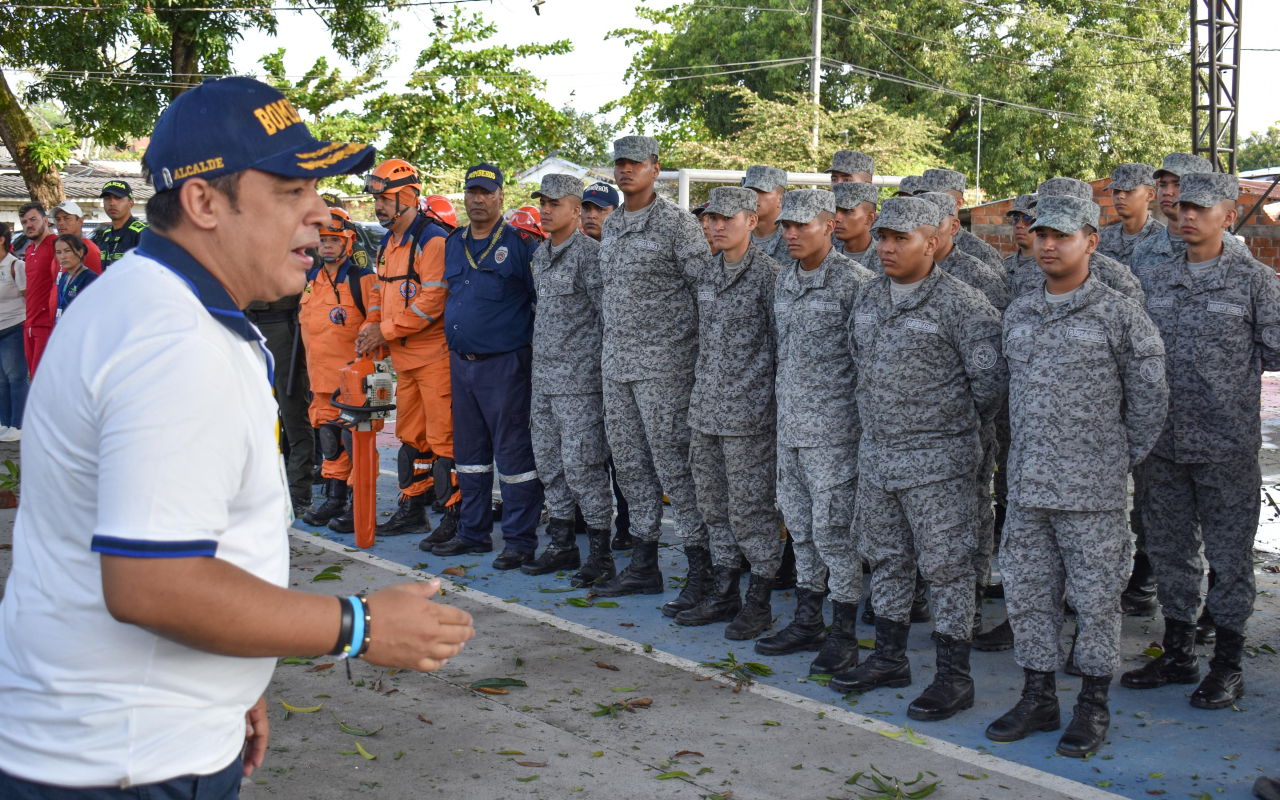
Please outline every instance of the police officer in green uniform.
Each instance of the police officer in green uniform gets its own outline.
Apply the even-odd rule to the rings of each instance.
[[[111,220],[111,225],[101,227],[89,238],[101,251],[101,263],[104,270],[114,264],[128,251],[138,247],[141,234],[147,227],[147,223],[137,219],[131,214],[134,204],[132,189],[129,184],[122,180],[113,179],[105,183],[100,195],[107,215]]]

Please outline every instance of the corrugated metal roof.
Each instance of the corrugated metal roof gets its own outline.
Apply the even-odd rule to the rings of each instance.
[[[102,186],[110,177],[83,177],[64,174],[62,178],[64,190],[67,197],[75,200],[96,198],[100,196]],[[28,198],[30,194],[21,176],[14,173],[0,175],[0,198],[12,199],[19,198]],[[141,202],[152,196],[154,192],[150,184],[137,179],[128,180],[134,192],[135,200]]]

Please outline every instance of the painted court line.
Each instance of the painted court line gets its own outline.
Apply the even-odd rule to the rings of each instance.
[[[289,529],[295,538],[376,567],[418,578],[438,578],[453,585],[452,591],[463,594],[475,602],[530,619],[600,643],[692,673],[730,683],[715,670],[688,659],[655,649],[645,653],[642,644],[515,603],[508,603],[498,597],[453,582],[446,576],[438,576],[362,551],[348,552],[346,545],[297,529]],[[921,747],[934,753],[1005,775],[1077,800],[1114,800],[1122,796],[1059,776],[912,731],[924,744],[916,744],[903,737],[893,740],[903,745]],[[825,717],[859,729],[875,732],[898,732],[903,728],[832,705],[801,696],[775,687],[753,682],[745,687],[745,691],[812,713],[825,712]]]

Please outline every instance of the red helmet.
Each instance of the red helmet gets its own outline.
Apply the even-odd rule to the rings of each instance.
[[[327,236],[341,238],[344,242],[344,259],[352,256],[356,236],[355,227],[349,214],[343,209],[336,207],[330,207],[330,220],[320,231],[321,238]]]
[[[422,212],[431,219],[442,224],[451,232],[457,228],[457,214],[456,209],[452,202],[443,195],[434,194],[422,198],[419,205]]]
[[[509,213],[508,221],[512,227],[532,233],[541,239],[545,239],[546,235],[542,228],[539,209],[531,205],[525,205]]]

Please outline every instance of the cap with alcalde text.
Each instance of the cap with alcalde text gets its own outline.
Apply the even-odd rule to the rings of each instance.
[[[143,160],[157,192],[175,189],[191,177],[211,178],[250,169],[290,178],[317,178],[364,172],[372,165],[377,151],[371,145],[316,140],[290,101],[271,86],[247,77],[210,79],[180,95],[165,111],[157,122]]]

